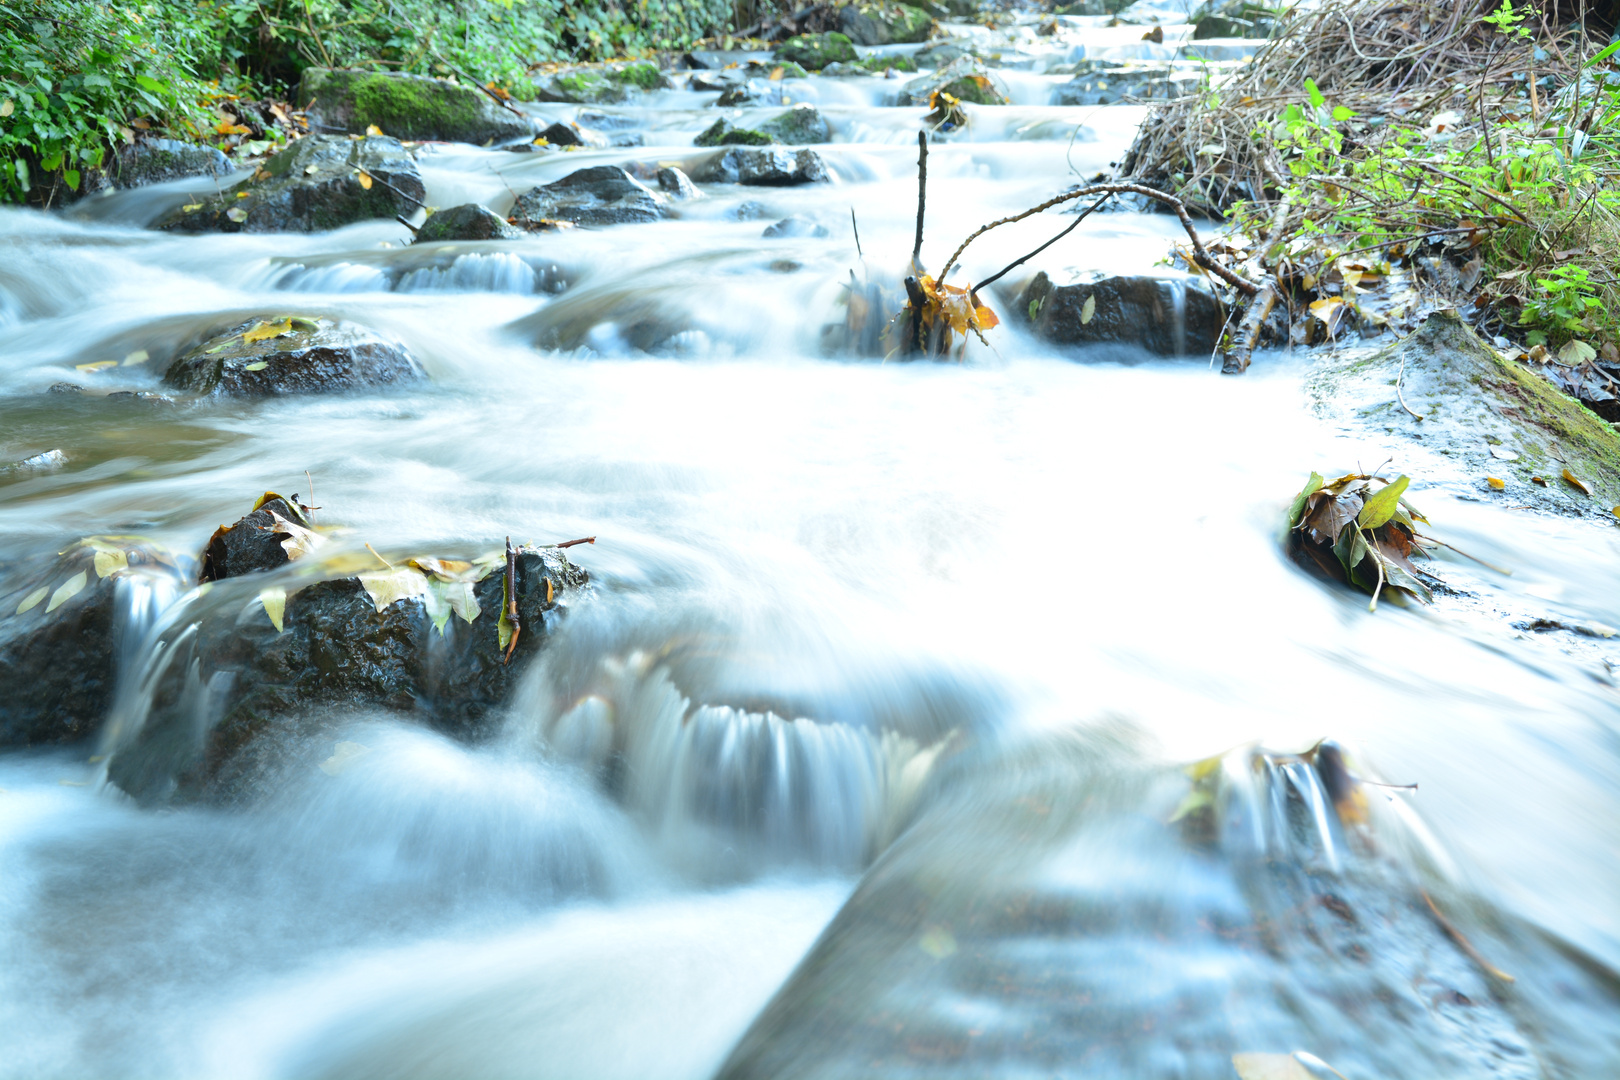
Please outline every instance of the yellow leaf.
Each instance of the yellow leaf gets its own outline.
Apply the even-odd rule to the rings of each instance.
[[[286,317],[278,322],[272,323],[261,320],[242,335],[244,343],[249,344],[259,341],[272,339],[293,332],[292,317]]]
[[[142,349],[131,352],[127,355],[121,363],[125,366],[137,366],[145,363],[151,358],[147,350]]]
[[[30,610],[44,600],[49,591],[48,586],[41,586],[26,596],[19,604],[16,610],[16,614],[23,614]],[[1617,508],[1617,516],[1620,516],[1620,508]]]
[[[1499,478],[1487,476],[1486,480],[1491,489],[1499,491],[1505,489],[1505,482]]]
[[[1081,315],[1081,324],[1088,324],[1094,316],[1096,308],[1095,294],[1090,294],[1087,298],[1082,308]]]
[[[780,66],[776,66],[770,73],[768,77],[769,81],[780,81],[784,77],[785,69]]]
[[[372,600],[377,612],[381,613],[390,605],[404,599],[424,596],[428,590],[428,579],[419,571],[408,566],[395,569],[357,575],[358,579]]]
[[[182,207],[182,211],[186,213],[191,213],[203,208],[203,203],[194,203],[192,204],[187,204]]]
[[[478,617],[481,611],[473,591],[473,583],[466,581],[447,581],[435,577],[428,579],[428,588],[424,596],[424,604],[435,629],[442,633],[451,613],[460,616],[464,622],[471,623]]]
[[[1314,289],[1318,280],[1315,275],[1307,272],[1302,277],[1302,285],[1306,290]]]
[[[975,308],[975,314],[979,328],[983,330],[991,329],[999,325],[999,317],[988,307],[981,305]]]
[[[260,361],[244,365],[243,371],[259,371],[264,370],[269,366],[268,362]]]
[[[95,373],[108,368],[118,366],[118,361],[100,361],[98,362],[88,363],[76,365],[76,370],[87,373]]]
[[[271,622],[279,633],[284,630],[284,617],[287,594],[285,588],[271,587],[260,591],[258,598]]]
[[[233,207],[226,211],[226,215],[228,219],[239,224],[245,222],[248,216],[246,211],[240,207]]]
[[[0,103],[0,118],[11,116],[14,111],[15,106],[13,100],[7,99]]]
[[[1594,494],[1593,489],[1587,484],[1576,476],[1568,467],[1562,470],[1562,478],[1569,484],[1583,494],[1589,496]]]
[[[369,190],[372,186],[373,180],[365,170],[359,170],[357,175],[359,182],[363,189]]]
[[[322,772],[330,776],[339,775],[357,759],[370,752],[369,747],[350,741],[340,741],[335,744],[333,755],[320,763],[319,767]]]
[[[408,560],[408,564],[413,566],[425,573],[445,582],[474,582],[482,580],[489,573],[490,565],[476,565],[468,561],[424,557]]]
[[[1232,1055],[1232,1064],[1241,1080],[1314,1080],[1310,1073],[1292,1054],[1256,1053],[1240,1053]]]
[[[94,557],[94,568],[99,578],[104,578],[113,573],[128,569],[127,555],[124,551],[116,549],[109,550],[97,550]]]
[[[52,595],[46,609],[47,615],[51,612],[84,589],[88,582],[88,576],[85,571],[81,571],[61,584]]]
[[[286,538],[280,542],[290,561],[310,554],[326,542],[326,538],[299,524],[292,522],[271,509],[270,513],[273,520],[272,532],[279,534],[286,534]]]
[[[366,133],[369,136],[383,136],[383,131],[375,123],[367,126]]]

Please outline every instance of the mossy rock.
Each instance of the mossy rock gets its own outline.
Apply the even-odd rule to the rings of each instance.
[[[755,129],[737,127],[724,118],[720,118],[694,139],[694,145],[702,147],[713,147],[727,145],[769,145],[776,142],[771,136]]]
[[[512,225],[489,208],[480,204],[465,204],[433,213],[414,236],[413,243],[460,241],[509,240],[523,238],[527,233]]]
[[[608,77],[616,82],[636,87],[644,91],[649,91],[668,86],[667,81],[656,65],[650,62],[644,61],[609,70]]]
[[[532,136],[533,124],[501,107],[477,89],[426,76],[309,67],[303,74],[296,99],[301,103],[315,102],[311,110],[319,132],[365,134],[371,125],[396,138],[482,144]]]
[[[933,94],[942,91],[961,101],[979,105],[1004,105],[1010,102],[1005,87],[976,57],[966,55],[957,58],[933,73],[908,82],[897,95],[897,106],[927,106]]]
[[[892,54],[866,57],[856,60],[853,66],[878,74],[882,74],[890,69],[905,73],[916,73],[919,69],[913,57],[908,54]]]
[[[819,34],[801,35],[789,39],[777,47],[773,56],[779,61],[795,63],[810,71],[818,71],[828,64],[836,62],[851,63],[858,57],[851,39],[844,34],[834,31]]]
[[[538,84],[536,91],[536,99],[543,101],[600,105],[623,103],[629,95],[625,83],[615,81],[599,70],[577,70],[556,75]]]
[[[1486,475],[1503,480],[1507,486],[1494,496],[1543,509],[1605,517],[1620,503],[1620,439],[1613,426],[1521,364],[1503,358],[1452,311],[1432,313],[1414,333],[1374,353],[1347,350],[1328,354],[1312,369],[1305,388],[1317,413],[1413,441],[1455,463],[1464,482],[1487,493]],[[1561,477],[1566,468],[1596,492],[1585,496]]]
[[[900,43],[915,43],[928,40],[934,21],[927,11],[909,4],[880,2],[850,4],[839,9],[839,28],[855,43],[868,46],[878,46]]]
[[[770,138],[785,145],[798,146],[825,143],[831,140],[830,126],[814,106],[808,103],[801,103],[759,125],[758,130]]]

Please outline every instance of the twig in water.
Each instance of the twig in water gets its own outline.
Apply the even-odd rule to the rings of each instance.
[[[1104,195],[1095,203],[1077,215],[1076,220],[1044,244],[1018,259],[1001,270],[973,286],[972,294],[976,303],[978,291],[995,282],[1015,268],[1054,244],[1076,228],[1084,219],[1097,210],[1112,197],[1112,192]]]
[[[596,540],[596,536],[592,536],[559,543],[551,546],[560,549],[564,549],[582,544],[594,544]]]
[[[365,546],[385,567],[391,571],[395,569],[394,565],[387,560],[376,551],[368,541]]]
[[[506,539],[504,584],[503,585],[505,615],[513,631],[502,663],[508,663],[517,643],[522,630],[516,596],[516,553],[509,536]]]
[[[854,232],[854,238],[857,248],[858,257],[864,258],[864,254],[861,247],[855,211],[852,205],[850,211],[851,214],[852,228]]]
[[[918,130],[919,168],[917,214],[914,244],[912,255],[912,269],[920,272],[921,266],[919,259],[923,240],[926,197],[926,168],[928,148],[926,131]],[[950,266],[955,260],[946,263],[947,273]]]
[[[1400,406],[1419,422],[1424,421],[1424,416],[1416,413],[1405,401],[1402,391],[1402,386],[1406,356],[1403,350],[1396,384],[1397,396]]]
[[[1516,981],[1514,977],[1502,971],[1487,961],[1461,932],[1438,908],[1425,889],[1419,891],[1438,922],[1471,959],[1490,975],[1506,983],[1512,983]]]

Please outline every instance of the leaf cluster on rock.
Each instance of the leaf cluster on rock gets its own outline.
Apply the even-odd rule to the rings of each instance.
[[[1354,472],[1329,481],[1314,472],[1294,500],[1289,513],[1290,540],[1297,551],[1330,576],[1373,594],[1368,610],[1375,610],[1379,598],[1386,590],[1427,603],[1432,600],[1432,591],[1422,578],[1426,575],[1411,560],[1428,556],[1427,538],[1417,532],[1416,523],[1428,521],[1402,498],[1410,479],[1403,474],[1393,481]]]

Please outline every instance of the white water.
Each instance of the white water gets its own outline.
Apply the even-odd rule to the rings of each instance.
[[[824,153],[839,182],[814,189],[715,190],[677,222],[550,235],[427,261],[390,222],[313,236],[168,236],[139,228],[177,194],[138,191],[86,209],[96,220],[0,213],[0,462],[60,447],[68,468],[0,483],[0,552],[21,561],[85,534],[135,529],[190,551],[267,489],[303,492],[308,469],[324,517],[385,548],[425,549],[598,535],[578,556],[599,585],[528,679],[501,741],[472,751],[381,719],[348,735],[372,750],[339,775],[313,774],[269,805],[241,811],[134,809],[77,754],[0,757],[0,1066],[2,1076],[707,1076],[911,811],[944,736],[1013,744],[1030,733],[1123,718],[1169,763],[1196,759],[1251,740],[1300,749],[1327,735],[1351,744],[1388,779],[1421,783],[1411,801],[1469,889],[1620,964],[1620,747],[1607,645],[1517,635],[1493,608],[1620,625],[1615,530],[1516,513],[1423,487],[1423,460],[1376,433],[1332,430],[1305,412],[1299,386],[1308,357],[1265,356],[1244,379],[1217,378],[1200,358],[1088,364],[1026,336],[1002,293],[1003,326],[961,366],[826,359],[818,344],[855,256],[851,206],[873,279],[896,280],[911,246],[918,110],[882,107],[883,82],[810,80],[795,90],[825,105],[837,139]],[[397,335],[434,378],[412,393],[162,408],[41,393],[63,379],[103,390],[156,388],[159,372],[130,366],[86,376],[75,365],[174,345],[254,313],[336,313]],[[1482,614],[1380,610],[1301,575],[1278,553],[1278,515],[1306,473],[1375,465],[1391,454],[1444,536],[1515,573],[1507,579],[1443,556],[1438,572],[1487,593]],[[1025,71],[1013,107],[975,110],[969,134],[930,152],[927,262],[985,220],[1026,206],[1119,158],[1140,110],[1046,108]],[[524,156],[446,146],[423,158],[430,203],[491,202],[597,161],[687,161],[710,95],[671,93],[631,116],[647,134],[647,148]],[[1176,237],[1173,218],[1100,214],[1029,268],[1148,271]],[[964,277],[982,277],[1068,224],[1050,215],[993,233],[969,252]],[[633,778],[617,800],[599,775],[609,711],[629,732]],[[790,212],[819,219],[830,239],[761,240],[763,226]],[[533,347],[539,327],[569,327],[579,346],[558,354]],[[1121,43],[1075,25],[1042,49]],[[649,353],[635,349],[634,323],[681,331]],[[745,199],[765,204],[765,218],[731,219]]]

